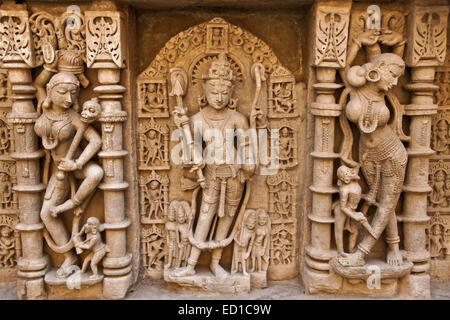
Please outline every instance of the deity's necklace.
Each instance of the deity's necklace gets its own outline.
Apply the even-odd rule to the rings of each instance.
[[[363,112],[358,121],[359,126],[360,130],[364,133],[371,133],[375,131],[378,125],[379,116],[379,112],[373,110],[373,102],[377,102],[382,101],[382,98],[374,99],[366,94],[360,90],[361,95],[365,98],[360,100],[366,100],[367,104],[363,101]]]

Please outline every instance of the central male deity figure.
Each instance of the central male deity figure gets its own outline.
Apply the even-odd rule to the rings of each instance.
[[[202,249],[212,249],[210,269],[216,277],[223,277],[228,274],[219,264],[224,246],[222,239],[226,239],[242,198],[245,182],[255,173],[256,165],[251,153],[249,137],[244,134],[249,127],[247,117],[235,110],[228,108],[234,87],[234,76],[226,55],[222,52],[216,60],[212,62],[208,74],[203,76],[203,87],[208,105],[189,118],[179,109],[174,112],[174,119],[179,128],[183,124],[189,123],[190,130],[194,133],[195,143],[201,146],[201,142],[197,141],[200,136],[204,141],[205,150],[214,150],[214,152],[234,152],[233,161],[221,161],[216,158],[226,159],[225,155],[217,157],[212,161],[203,157],[201,163],[192,164],[191,171],[203,170],[203,172],[198,172],[200,177],[205,177],[199,180],[203,189],[200,211],[192,242],[193,246],[186,267],[175,269],[170,275],[174,277],[189,276],[195,274],[195,268]],[[253,111],[250,116],[250,123],[253,128],[258,111]],[[225,139],[230,136],[230,132],[234,133],[232,139]],[[244,155],[241,161],[237,161],[239,155]],[[219,141],[225,141],[221,146]],[[233,143],[235,136],[237,143]],[[209,238],[209,242],[204,242]]]

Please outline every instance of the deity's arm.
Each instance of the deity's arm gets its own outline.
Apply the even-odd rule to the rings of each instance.
[[[244,170],[253,171],[256,166],[256,156],[252,147],[251,140],[252,134],[257,132],[248,132],[249,126],[247,118],[240,113],[236,113],[237,117],[235,124],[236,133],[237,139],[237,144],[238,152],[244,155]]]

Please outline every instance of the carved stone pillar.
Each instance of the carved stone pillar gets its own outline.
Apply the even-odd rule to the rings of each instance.
[[[32,81],[31,69],[34,64],[34,55],[28,19],[28,12],[24,10],[0,10],[0,28],[7,31],[6,38],[9,42],[0,44],[0,59],[3,68],[8,69],[9,80],[12,85],[13,99],[12,112],[8,114],[7,118],[14,131],[15,149],[10,155],[16,161],[17,173],[17,185],[12,188],[18,195],[18,199],[20,215],[20,221],[15,227],[20,233],[22,254],[18,262],[18,294],[20,299],[41,299],[45,297],[44,280],[47,264],[47,260],[43,253],[43,240],[42,233],[43,225],[40,221],[40,211],[42,199],[42,192],[46,188],[40,181],[40,159],[44,154],[43,150],[38,150],[38,140],[34,130],[34,123],[38,116],[34,106],[33,101],[36,89],[31,85]]]
[[[404,188],[404,195],[403,213],[398,220],[403,222],[404,238],[404,248],[407,253],[408,259],[414,263],[410,276],[404,280],[408,282],[409,294],[415,296],[430,297],[429,254],[426,248],[426,229],[429,218],[427,214],[427,194],[431,189],[428,184],[429,158],[435,152],[430,148],[432,115],[436,113],[438,106],[433,103],[433,98],[438,86],[433,84],[436,66],[441,65],[445,59],[448,6],[431,6],[421,7],[420,2],[412,1],[408,18],[408,35],[407,64],[411,69],[411,83],[405,87],[411,94],[411,103],[405,107],[405,114],[410,117],[410,133],[411,139],[407,149],[409,158]]]
[[[316,82],[313,86],[316,92],[316,99],[311,105],[311,112],[314,117],[314,151],[310,154],[313,158],[313,180],[310,189],[312,193],[312,209],[308,217],[311,222],[310,242],[306,249],[306,270],[307,278],[305,282],[310,293],[314,293],[321,288],[338,289],[341,281],[337,278],[331,281],[329,261],[335,254],[331,251],[331,227],[334,220],[332,216],[332,194],[339,192],[333,185],[334,160],[339,156],[334,151],[335,120],[341,113],[343,107],[336,103],[335,92],[344,86],[335,82],[337,69],[345,67],[347,42],[348,36],[349,14],[351,2],[337,3],[318,2],[315,9],[316,19],[316,44],[314,52],[314,63],[316,74]]]
[[[102,160],[103,166],[105,172],[103,182],[99,187],[104,193],[106,243],[110,250],[103,261],[104,273],[103,293],[105,298],[114,299],[119,299],[124,297],[132,282],[131,262],[132,258],[131,253],[127,253],[126,229],[131,225],[126,213],[124,192],[128,187],[128,183],[124,181],[124,168],[123,159],[129,153],[123,149],[123,122],[127,120],[127,112],[122,110],[121,100],[126,89],[124,86],[118,84],[120,80],[121,68],[125,67],[123,57],[122,26],[121,13],[112,11],[86,11],[85,15],[87,22],[86,40],[87,44],[87,62],[88,68],[98,69],[98,80],[100,85],[93,89],[99,96],[102,107],[102,112],[101,116],[103,145],[99,156]],[[115,46],[108,46],[112,42]]]

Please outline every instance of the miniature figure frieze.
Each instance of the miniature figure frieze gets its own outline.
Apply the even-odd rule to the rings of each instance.
[[[159,125],[153,118],[149,121],[143,121],[139,122],[139,170],[165,170],[170,169],[169,160],[169,128],[165,125]]]
[[[3,69],[0,69],[0,107],[11,107],[12,102],[11,97],[12,94],[10,84],[8,80],[8,75],[7,70]]]
[[[433,116],[432,123],[432,134],[431,145],[436,154],[440,156],[445,156],[450,155],[450,113],[446,110],[442,110]]]
[[[13,188],[16,183],[16,167],[13,161],[0,161],[0,213],[17,213],[18,208],[18,204],[17,195]]]
[[[228,31],[229,25],[223,21],[218,20],[218,23],[210,23],[207,25],[206,36],[206,54],[216,54],[222,52],[228,53],[228,44],[229,38]]]
[[[140,187],[140,195],[141,223],[164,223],[164,218],[167,214],[169,205],[169,193],[168,195],[169,180],[167,176],[162,176],[153,171],[152,171],[150,175],[140,177],[139,185]]]
[[[450,164],[442,159],[441,160],[432,162],[430,163],[429,182],[432,189],[428,196],[428,212],[441,211],[450,211]]]
[[[285,119],[284,118],[281,122],[271,128],[273,133],[273,129],[278,131],[278,141],[277,145],[278,149],[278,153],[279,165],[281,169],[285,169],[290,168],[297,166],[298,162],[298,147],[297,130],[293,122],[290,122]]]
[[[138,84],[139,90],[139,103],[138,116],[142,118],[152,118],[169,117],[169,108],[167,88],[167,84],[166,80],[160,80],[154,79],[147,81],[143,81]]]
[[[269,187],[269,213],[272,223],[287,223],[295,221],[296,199],[296,195],[297,177],[289,174],[285,169],[279,173],[268,177],[267,179],[267,183]]]
[[[17,223],[17,218],[13,217],[9,215],[2,214],[0,217],[0,270],[7,268],[13,268],[17,263],[17,261],[20,256],[20,242],[18,236],[18,232],[14,230]]]
[[[151,274],[155,272],[158,273],[162,273],[164,266],[165,257],[166,249],[166,244],[164,240],[165,234],[164,229],[154,224],[150,226],[143,226],[141,230],[141,244],[142,262],[142,266]]]
[[[428,245],[428,249],[430,253],[431,259],[443,260],[450,254],[449,250],[450,246],[450,229],[445,219],[437,212],[436,212],[429,221],[427,231]]]
[[[10,152],[14,151],[14,143],[13,134],[10,126],[6,118],[6,113],[2,113],[4,114],[0,114],[0,157],[4,157],[3,158],[7,157]]]
[[[272,226],[271,242],[270,247],[270,264],[275,266],[280,265],[288,265],[294,263],[295,255],[295,250],[296,250],[294,238],[294,229],[293,225],[278,224]]]
[[[298,117],[298,110],[295,109],[296,93],[294,89],[295,79],[291,73],[284,68],[279,67],[270,75],[269,92],[269,109],[268,118],[281,118]]]
[[[439,106],[445,106],[450,105],[450,72],[446,70],[442,70],[437,72],[436,71],[435,80],[435,84],[439,86],[439,88],[436,93],[436,104]]]

